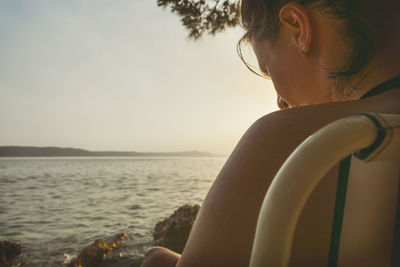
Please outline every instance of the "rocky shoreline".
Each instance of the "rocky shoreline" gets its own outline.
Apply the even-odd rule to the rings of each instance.
[[[64,267],[137,267],[141,265],[143,258],[136,259],[132,259],[123,255],[118,250],[124,246],[124,241],[127,237],[127,233],[120,233],[109,241],[105,241],[101,239],[96,240],[91,244],[85,247],[76,258],[69,259],[68,263],[64,264]],[[187,204],[178,208],[172,215],[156,224],[153,231],[153,235],[154,245],[164,246],[176,252],[181,253],[185,245],[191,229],[200,208],[200,205],[191,205]],[[25,262],[13,263],[22,252],[21,245],[7,241],[0,241],[0,267],[30,267],[29,262]]]

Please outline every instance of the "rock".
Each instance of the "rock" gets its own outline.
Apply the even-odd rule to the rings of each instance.
[[[106,258],[113,250],[120,247],[121,243],[127,236],[127,234],[124,233],[117,235],[114,239],[109,242],[105,242],[104,240],[100,239],[97,240],[92,244],[83,249],[77,258],[67,265],[67,267],[98,267]]]
[[[0,266],[8,267],[9,266],[13,266],[13,262],[14,258],[21,254],[21,247],[19,244],[13,243],[6,241],[0,241]]]
[[[182,252],[187,240],[195,219],[201,206],[197,205],[192,205],[186,204],[175,211],[170,217],[159,222],[156,225],[153,232],[153,237],[156,245],[163,246],[172,250],[178,253]]]
[[[19,244],[13,243],[6,241],[0,241],[0,266],[9,267],[13,266],[13,262],[14,258],[21,254],[21,247]]]

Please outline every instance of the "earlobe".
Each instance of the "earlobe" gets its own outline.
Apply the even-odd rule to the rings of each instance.
[[[294,2],[290,2],[282,7],[280,11],[279,16],[281,23],[291,31],[293,36],[293,40],[295,44],[298,48],[300,53],[305,56],[309,54],[311,45],[312,37],[312,31],[310,19],[309,15],[307,11],[301,4]]]

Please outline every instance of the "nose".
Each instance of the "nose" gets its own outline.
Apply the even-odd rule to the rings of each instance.
[[[281,97],[278,94],[277,100],[277,104],[280,109],[285,109],[289,108],[289,104]]]

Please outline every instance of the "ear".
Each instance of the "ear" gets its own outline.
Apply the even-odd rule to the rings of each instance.
[[[310,51],[311,44],[312,38],[312,31],[310,19],[309,15],[306,9],[300,4],[296,2],[289,2],[282,7],[279,13],[279,17],[281,22],[293,35],[293,40],[295,44],[298,48],[301,53],[307,55]]]

